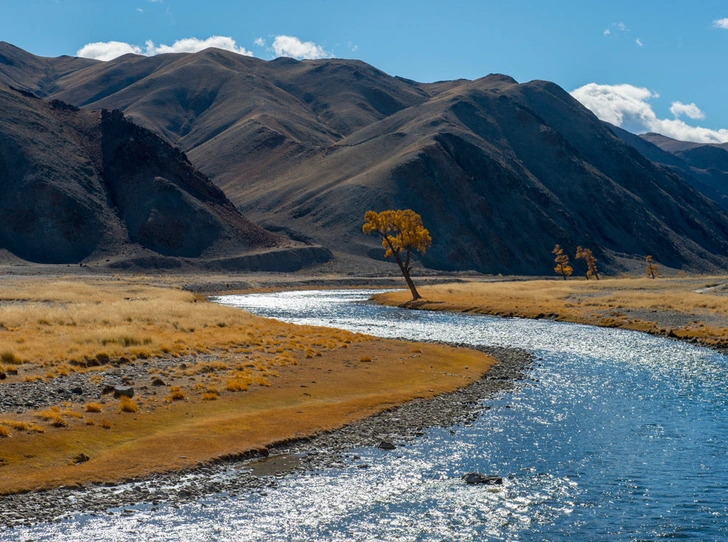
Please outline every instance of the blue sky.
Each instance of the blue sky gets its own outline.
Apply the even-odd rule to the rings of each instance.
[[[387,0],[296,0],[0,0],[0,38],[40,56],[81,55],[103,58],[128,50],[144,54],[195,49],[214,44],[268,60],[278,56],[359,58],[388,73],[425,82],[459,78],[474,79],[494,72],[508,74],[522,82],[534,79],[552,80],[569,91],[601,117],[636,132],[658,131],[676,138],[709,141],[728,141],[728,68],[728,1],[704,0],[689,2],[642,0],[600,2],[569,0]]]

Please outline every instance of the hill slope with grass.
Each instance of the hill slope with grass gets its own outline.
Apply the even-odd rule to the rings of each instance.
[[[25,88],[48,98],[58,98],[88,110],[116,109],[184,151],[194,165],[211,178],[247,217],[271,231],[322,245],[341,254],[382,258],[377,240],[360,234],[366,209],[411,208],[421,214],[434,242],[421,261],[428,268],[502,273],[541,274],[553,272],[551,249],[557,242],[573,254],[577,245],[589,246],[599,258],[603,270],[622,271],[651,253],[661,265],[695,271],[715,271],[728,265],[728,215],[677,171],[655,164],[616,136],[607,126],[555,84],[539,80],[520,84],[508,76],[492,75],[474,81],[462,80],[423,84],[388,75],[360,61],[335,59],[300,61],[283,58],[268,62],[212,48],[195,54],[172,54],[149,57],[126,55],[109,62],[85,61],[69,71],[67,59],[33,60],[6,44],[0,44],[0,54],[15,63],[0,68],[0,80],[23,81]],[[51,68],[24,68],[40,63]]]

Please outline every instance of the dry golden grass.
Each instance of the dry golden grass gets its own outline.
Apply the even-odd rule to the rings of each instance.
[[[85,412],[94,413],[98,413],[103,411],[103,405],[99,403],[95,402],[89,402],[91,403],[87,403],[84,407]]]
[[[170,401],[177,401],[182,400],[186,398],[186,394],[182,390],[180,386],[173,386],[170,388],[170,392],[167,398]]]
[[[123,413],[121,412],[128,413],[134,413],[138,412],[139,408],[138,404],[133,400],[123,395],[120,399],[118,407],[118,412]]]
[[[0,328],[9,345],[1,350],[11,352],[19,374],[9,375],[0,384],[45,377],[49,373],[58,379],[79,370],[100,386],[105,364],[135,363],[134,358],[186,356],[165,369],[149,366],[147,386],[134,385],[138,404],[125,398],[102,407],[106,417],[80,419],[81,411],[94,412],[102,403],[54,405],[40,412],[26,412],[23,417],[44,419],[45,433],[18,432],[2,443],[5,462],[0,479],[0,494],[78,482],[118,480],[166,470],[183,468],[196,461],[203,461],[338,427],[414,398],[431,396],[463,386],[485,373],[494,361],[481,353],[432,345],[423,346],[415,356],[411,343],[388,341],[337,330],[283,324],[210,303],[175,287],[150,286],[145,279],[75,279],[71,281],[5,278],[0,286]],[[152,384],[156,377],[185,396],[185,401],[164,401],[164,388]],[[82,452],[94,459],[86,463],[69,467],[69,460]],[[133,417],[123,412],[128,402],[136,406]]]
[[[7,460],[0,478],[0,494],[56,485],[126,479],[160,471],[184,468],[219,457],[265,446],[287,439],[334,429],[415,398],[427,398],[465,385],[482,376],[494,361],[480,352],[425,344],[420,354],[413,354],[411,343],[373,339],[366,342],[354,343],[348,348],[324,352],[322,356],[306,363],[279,368],[279,376],[272,387],[252,387],[245,393],[221,393],[216,400],[205,401],[193,393],[189,401],[169,403],[149,412],[140,412],[132,416],[114,413],[90,426],[78,421],[62,429],[50,429],[39,435],[17,434],[3,442],[3,457]],[[72,466],[67,463],[81,452],[92,458],[89,462]],[[372,357],[372,363],[359,363],[359,357],[366,354]]]
[[[26,421],[16,420],[2,419],[0,422],[0,426],[3,425],[19,431],[36,432],[41,433],[45,431],[44,429],[36,424]]]
[[[629,278],[594,280],[542,280],[511,282],[475,282],[426,286],[419,289],[423,299],[411,304],[408,292],[402,291],[375,295],[375,300],[382,303],[431,310],[445,310],[527,318],[544,318],[609,327],[618,327],[685,339],[693,339],[709,346],[728,347],[728,294],[728,290],[719,285],[728,284],[728,277],[679,277],[655,279]],[[670,319],[665,315],[681,315],[690,323],[678,326],[669,325]]]
[[[0,438],[6,438],[10,437],[10,432],[7,427],[3,426],[0,426]]]

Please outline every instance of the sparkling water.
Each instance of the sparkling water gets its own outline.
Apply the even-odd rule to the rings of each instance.
[[[373,448],[359,449],[344,467],[289,475],[277,480],[277,487],[236,497],[216,495],[182,506],[163,505],[153,511],[147,504],[131,508],[133,513],[84,516],[0,533],[1,540],[118,541],[315,540],[411,541],[542,540],[547,541],[728,540],[728,367],[727,358],[706,349],[635,332],[551,322],[405,310],[379,306],[366,301],[373,291],[290,292],[220,297],[215,301],[285,321],[341,328],[380,336],[526,348],[538,357],[522,386],[485,401],[488,407],[472,424],[434,430],[392,453]],[[467,486],[459,477],[470,470],[505,477],[503,486]]]

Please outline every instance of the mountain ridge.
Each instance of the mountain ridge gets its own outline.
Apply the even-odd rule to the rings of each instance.
[[[361,235],[362,216],[367,209],[411,208],[419,212],[433,235],[433,247],[420,259],[425,266],[444,270],[472,270],[491,273],[545,274],[553,270],[551,247],[557,243],[567,247],[590,246],[606,268],[617,272],[649,253],[660,263],[678,269],[717,271],[728,265],[728,216],[716,204],[697,192],[677,170],[657,165],[619,137],[559,86],[545,80],[519,83],[507,75],[493,74],[479,79],[421,83],[390,76],[362,62],[336,59],[305,61],[286,59],[264,61],[210,48],[199,53],[145,57],[130,55],[105,63],[89,63],[53,80],[33,83],[29,74],[14,77],[32,84],[28,88],[83,107],[117,109],[183,151],[196,166],[214,181],[246,216],[272,231],[287,232],[292,238],[309,239],[338,253],[382,259],[377,240]],[[0,80],[10,69],[0,69]]]

